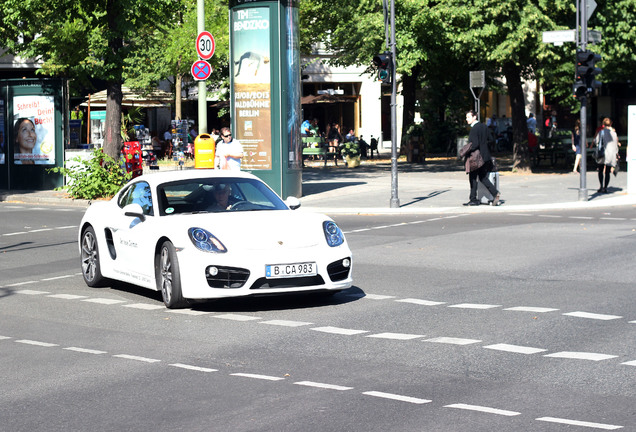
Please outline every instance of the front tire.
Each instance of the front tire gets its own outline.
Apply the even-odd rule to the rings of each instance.
[[[94,229],[90,226],[82,233],[81,242],[81,265],[82,273],[85,283],[90,287],[96,287],[101,285],[105,279],[101,273],[99,250],[97,240]]]
[[[180,273],[177,255],[174,245],[169,241],[165,241],[162,245],[156,260],[155,270],[157,287],[161,292],[164,303],[166,307],[171,309],[182,308],[186,306],[187,302],[182,295]]]

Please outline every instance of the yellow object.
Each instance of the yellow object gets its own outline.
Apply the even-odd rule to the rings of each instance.
[[[209,134],[199,134],[194,140],[194,150],[195,168],[200,168],[204,169],[209,168],[214,168],[215,154],[215,142]]]

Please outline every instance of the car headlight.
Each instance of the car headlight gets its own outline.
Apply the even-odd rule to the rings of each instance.
[[[323,229],[327,242],[330,247],[335,247],[340,245],[344,243],[344,235],[340,229],[335,222],[331,221],[324,221],[323,224]]]
[[[205,252],[218,253],[223,253],[228,252],[224,244],[208,231],[204,229],[200,228],[191,228],[187,231],[190,239],[197,249]]]

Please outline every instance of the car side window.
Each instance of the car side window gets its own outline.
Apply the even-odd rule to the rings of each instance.
[[[133,203],[138,204],[142,207],[144,215],[154,215],[154,210],[153,210],[151,189],[148,183],[144,182],[139,182],[130,186],[130,187],[122,196],[118,205],[123,208],[125,206]]]

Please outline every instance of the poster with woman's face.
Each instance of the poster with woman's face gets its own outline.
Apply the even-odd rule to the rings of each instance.
[[[30,164],[55,164],[55,109],[53,96],[14,96],[13,101],[13,126],[14,163],[23,165]]]

